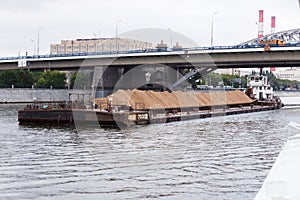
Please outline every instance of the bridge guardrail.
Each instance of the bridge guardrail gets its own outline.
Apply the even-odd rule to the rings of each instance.
[[[30,59],[49,58],[66,57],[85,56],[106,55],[128,54],[139,53],[145,53],[166,52],[170,52],[191,51],[212,50],[220,50],[241,49],[246,49],[261,48],[264,46],[258,44],[250,45],[246,44],[248,45],[242,45],[222,46],[202,47],[194,47],[186,48],[174,49],[168,48],[167,50],[155,49],[136,50],[122,51],[102,52],[92,52],[82,53],[62,54],[52,54],[40,55],[22,56],[18,56],[0,57],[0,61],[3,60],[9,60]],[[300,48],[300,42],[298,43],[284,44],[286,45],[281,47],[292,47],[299,46]]]

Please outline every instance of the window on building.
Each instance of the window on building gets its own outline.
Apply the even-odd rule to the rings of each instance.
[[[102,46],[101,45],[97,45],[97,50],[100,51],[102,50]]]

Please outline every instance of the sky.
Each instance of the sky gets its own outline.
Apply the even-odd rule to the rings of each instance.
[[[214,45],[235,45],[253,39],[257,36],[257,32],[258,10],[264,10],[264,34],[270,33],[271,20],[271,16],[276,16],[276,31],[281,31],[300,28],[300,12],[298,0],[177,0],[65,0],[12,0],[8,1],[4,0],[0,0],[1,37],[0,38],[0,57],[23,55],[27,52],[32,56],[34,49],[34,45],[36,49],[38,39],[39,43],[40,54],[49,54],[49,49],[51,43],[58,43],[64,39],[69,39],[103,37],[115,37],[117,25],[119,35],[134,31],[141,36],[148,30],[153,29],[165,30],[165,34],[171,30],[174,35],[173,42],[176,43],[176,33],[183,35],[193,41],[200,46],[210,46],[212,19],[214,23],[213,39]],[[160,42],[159,36],[156,36],[156,43]],[[145,32],[139,32],[142,28]]]

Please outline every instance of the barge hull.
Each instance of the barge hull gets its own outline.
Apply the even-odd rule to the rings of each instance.
[[[248,108],[244,108],[230,109],[223,111],[210,111],[199,113],[187,115],[170,116],[162,117],[151,117],[149,123],[154,123],[152,124],[161,123],[167,123],[179,121],[184,121],[188,120],[199,119],[208,118],[225,116],[241,114],[266,111],[274,110],[278,109],[277,107],[273,106],[256,106],[258,107]]]
[[[60,108],[56,109],[52,108],[45,109],[41,108],[18,110],[18,120],[20,124],[39,124],[70,125],[78,127],[85,126],[92,126],[96,127],[103,126],[113,126],[120,127],[134,125],[141,125],[161,123],[166,123],[196,119],[206,118],[247,113],[256,112],[279,109],[282,105],[281,102],[258,102],[249,104],[233,105],[205,106],[203,107],[188,107],[180,108],[158,109],[120,110],[110,110],[112,111],[95,109],[80,109]]]
[[[104,112],[87,110],[19,110],[18,113],[18,118],[19,124],[46,124],[63,125],[67,125],[92,126],[123,126],[128,124],[127,119],[127,115],[123,113],[121,114],[113,114],[108,112]]]

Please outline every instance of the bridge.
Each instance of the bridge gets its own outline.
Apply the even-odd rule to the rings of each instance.
[[[89,54],[83,55],[58,57],[50,56],[36,56],[18,57],[10,59],[4,59],[0,60],[0,69],[18,69],[23,67],[27,67],[31,70],[49,69],[68,70],[77,70],[81,68],[100,66],[123,67],[131,67],[141,65],[162,64],[177,68],[204,67],[227,68],[243,68],[266,67],[296,67],[300,66],[300,47],[273,47],[269,52],[260,47],[252,48],[235,48],[231,46],[227,46],[225,47],[213,47],[213,49],[197,48],[184,49],[179,51],[155,52],[120,52],[117,54],[93,55]],[[20,66],[20,61],[27,63]]]
[[[261,40],[266,40],[281,39],[284,43],[284,47],[271,47],[271,51],[265,51],[262,45],[258,43],[258,39],[256,38],[238,45],[230,46],[196,47],[192,48],[172,49],[152,49],[143,51],[141,50],[121,52],[89,53],[76,53],[68,55],[40,55],[30,56],[8,57],[0,58],[0,70],[5,69],[17,69],[20,67],[26,67],[32,70],[48,69],[69,70],[77,70],[82,67],[109,66],[114,67],[129,67],[148,64],[163,64],[178,68],[204,67],[227,68],[242,68],[265,67],[295,67],[300,66],[299,60],[300,42],[300,28],[279,32],[264,36]]]
[[[284,47],[272,47],[270,51],[264,51],[263,46],[259,43],[257,38],[248,41],[238,45],[230,46],[196,47],[192,48],[172,49],[150,49],[144,51],[138,50],[136,51],[100,53],[76,53],[68,55],[40,55],[30,56],[4,57],[0,58],[0,70],[5,69],[16,69],[21,66],[26,67],[32,70],[45,69],[56,69],[69,70],[78,69],[82,67],[88,67],[108,65],[113,66],[133,66],[147,64],[155,64],[157,63],[170,65],[173,67],[185,67],[190,68],[191,66],[204,67],[228,68],[269,67],[289,67],[300,66],[299,61],[300,35],[300,28],[275,33],[264,36],[259,40],[266,40],[281,39],[284,43]]]
[[[286,46],[280,47],[272,47],[267,51],[258,43],[256,38],[240,45],[230,46],[196,47],[192,48],[172,49],[155,49],[140,51],[142,50],[122,52],[98,53],[91,53],[85,54],[81,53],[69,55],[43,55],[29,56],[0,58],[0,70],[7,69],[18,69],[23,68],[31,70],[68,70],[72,71],[77,70],[87,70],[93,77],[93,85],[101,87],[103,91],[107,88],[114,88],[120,79],[124,79],[118,86],[125,86],[128,82],[131,85],[126,88],[135,88],[150,83],[157,83],[166,87],[171,88],[177,87],[184,81],[196,75],[204,76],[216,69],[225,68],[252,68],[275,67],[300,67],[300,29],[298,29],[265,36],[265,39],[278,38],[284,40]],[[129,79],[123,78],[126,73],[134,69],[134,73]],[[146,81],[146,73],[148,77],[150,81]]]
[[[261,40],[269,40],[278,39],[283,41],[284,43],[289,45],[290,46],[299,46],[300,44],[300,29],[291,29],[293,30],[289,30],[275,33],[266,35],[261,38]],[[250,40],[239,45],[244,46],[251,46],[259,44],[257,38]]]

